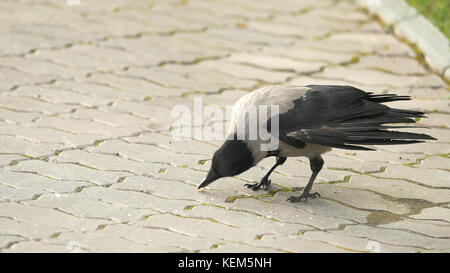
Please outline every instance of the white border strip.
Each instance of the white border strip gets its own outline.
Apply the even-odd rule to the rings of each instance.
[[[394,34],[416,45],[424,55],[425,60],[431,69],[443,76],[446,80],[450,81],[450,42],[436,27],[423,16],[410,6],[403,0],[358,0],[360,6],[364,7],[371,13],[375,14],[386,24],[392,27]]]

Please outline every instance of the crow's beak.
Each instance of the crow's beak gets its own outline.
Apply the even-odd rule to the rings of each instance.
[[[211,168],[208,173],[206,178],[203,181],[198,187],[198,189],[205,187],[216,180],[222,176],[219,175]]]

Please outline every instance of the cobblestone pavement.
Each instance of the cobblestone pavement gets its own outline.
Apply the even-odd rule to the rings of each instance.
[[[85,252],[135,251],[140,252],[368,252],[450,252],[449,105],[449,87],[442,79],[425,68],[414,49],[384,30],[380,23],[360,9],[351,1],[312,0],[243,1],[239,0],[115,1],[60,0],[48,1],[19,0],[0,3],[0,133],[0,252]],[[192,108],[196,97],[201,97],[205,105],[232,105],[239,97],[260,86],[278,83],[297,84],[350,84],[368,91],[379,93],[387,92],[413,96],[413,101],[390,103],[394,106],[427,111],[429,118],[417,122],[431,128],[414,130],[432,135],[440,140],[416,145],[379,147],[377,152],[334,150],[324,156],[325,166],[314,186],[323,198],[292,204],[286,198],[299,192],[311,174],[306,158],[291,158],[272,175],[272,185],[269,192],[253,192],[242,185],[258,180],[273,163],[273,158],[266,159],[258,166],[237,177],[222,179],[201,192],[196,189],[209,168],[211,155],[222,141],[173,140],[170,129],[175,118],[170,115],[173,107],[181,104]],[[216,126],[224,121],[205,118],[206,127]]]

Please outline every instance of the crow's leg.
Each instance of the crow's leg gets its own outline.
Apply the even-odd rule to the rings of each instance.
[[[301,195],[297,197],[296,196],[292,196],[287,199],[288,200],[292,202],[298,202],[302,200],[304,198],[306,203],[308,198],[315,198],[320,197],[320,194],[316,192],[311,194],[310,191],[312,187],[314,181],[316,177],[322,168],[324,162],[320,155],[317,156],[309,159],[310,161],[310,165],[312,172],[312,174],[309,180],[309,181]]]
[[[262,186],[264,190],[268,190],[267,189],[270,184],[271,180],[268,179],[271,174],[275,169],[277,167],[280,165],[281,165],[286,161],[286,157],[277,157],[277,160],[275,164],[268,172],[258,183],[252,184],[245,184],[246,187],[250,188],[255,191],[259,189]]]

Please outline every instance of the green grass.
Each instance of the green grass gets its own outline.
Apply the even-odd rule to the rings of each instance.
[[[450,23],[449,19],[450,11],[450,0],[406,0],[410,5],[414,7],[417,11],[425,16],[429,20],[448,38],[450,38]]]

